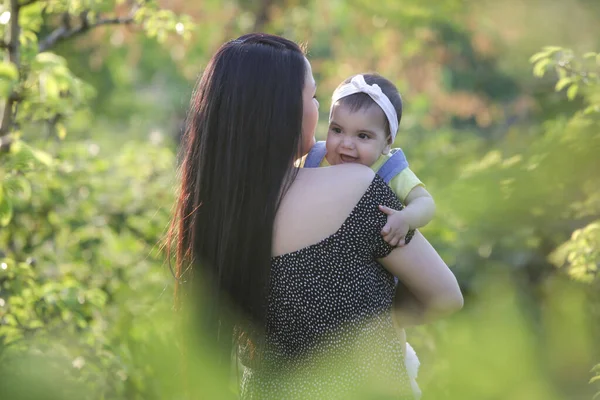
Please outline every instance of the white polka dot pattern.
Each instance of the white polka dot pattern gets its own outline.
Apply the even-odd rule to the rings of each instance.
[[[320,242],[297,251],[273,258],[267,316],[267,338],[260,366],[245,369],[242,381],[242,399],[307,399],[368,398],[376,389],[378,398],[414,399],[404,365],[401,343],[392,323],[391,310],[395,287],[394,278],[376,260],[389,254],[392,249],[382,238],[380,232],[386,222],[386,216],[377,209],[380,204],[399,210],[403,207],[391,190],[379,177],[375,177],[368,189],[338,231]],[[367,396],[359,396],[360,390],[368,390]]]

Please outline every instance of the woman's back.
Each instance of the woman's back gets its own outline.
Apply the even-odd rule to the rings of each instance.
[[[376,208],[381,204],[401,208],[390,189],[365,166],[346,166],[342,168],[314,170],[299,176],[284,198],[276,219],[271,274],[271,285],[268,298],[266,345],[258,369],[249,368],[244,377],[243,398],[345,398],[374,383],[397,398],[403,395],[410,399],[411,391],[402,360],[401,343],[394,329],[390,313],[395,286],[393,276],[375,261],[392,251],[379,235],[387,217]]]
[[[273,247],[273,256],[289,253],[318,242],[337,231],[361,198],[373,180],[374,174],[369,168],[355,164],[349,164],[340,167],[315,169],[301,169],[293,183],[283,198],[277,213],[274,224]]]

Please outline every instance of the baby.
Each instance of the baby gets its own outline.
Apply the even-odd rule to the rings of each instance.
[[[317,142],[310,151],[301,164],[305,168],[329,166],[345,163],[359,163],[370,167],[388,184],[405,206],[403,210],[394,210],[381,206],[381,210],[388,215],[388,220],[382,231],[383,238],[392,246],[404,246],[410,231],[424,226],[432,220],[435,212],[435,203],[423,184],[409,168],[408,163],[401,149],[390,149],[395,140],[402,113],[402,100],[396,87],[388,80],[376,74],[354,75],[346,80],[334,91],[330,112],[328,133],[326,142]]]
[[[383,238],[392,246],[404,246],[410,239],[415,229],[422,227],[431,221],[435,212],[435,203],[423,184],[409,168],[408,163],[401,149],[391,149],[395,140],[402,114],[402,100],[396,87],[388,80],[376,74],[360,74],[347,79],[334,91],[330,112],[328,133],[326,142],[317,142],[310,151],[301,164],[305,168],[330,166],[345,163],[359,163],[370,167],[388,184],[405,206],[402,210],[394,210],[380,205],[381,211],[388,215],[387,222],[382,231]],[[416,383],[419,361],[412,347],[407,342],[404,354],[407,369],[416,398],[420,398],[421,392]],[[401,338],[405,343],[405,332],[401,329]]]

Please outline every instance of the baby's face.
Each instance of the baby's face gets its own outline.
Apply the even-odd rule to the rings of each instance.
[[[326,144],[326,158],[330,165],[335,165],[345,163],[357,163],[370,166],[383,154],[387,153],[390,148],[386,126],[386,118],[384,112],[376,105],[353,112],[346,107],[335,103],[332,111]]]

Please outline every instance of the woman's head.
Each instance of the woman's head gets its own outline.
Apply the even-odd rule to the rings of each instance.
[[[337,87],[336,92],[350,84],[358,77],[364,77],[362,84],[368,85],[370,91],[375,84],[387,98],[391,109],[386,113],[378,103],[368,94],[364,92],[359,92],[342,97],[334,101],[331,110],[327,140],[327,161],[333,165],[351,162],[370,166],[383,154],[389,152],[396,133],[393,129],[399,125],[402,114],[402,102],[399,92],[393,83],[377,74],[364,74],[352,76]],[[389,122],[391,117],[397,120],[395,126]]]
[[[301,135],[303,124],[308,136],[315,133],[310,124],[310,102],[303,101],[315,87],[312,72],[301,48],[295,43],[277,36],[265,34],[248,34],[224,44],[211,59],[198,83],[192,99],[188,120],[188,127],[206,127],[205,137],[207,144],[225,142],[230,146],[237,146],[249,151],[259,153],[269,149],[275,145],[283,147],[289,153],[294,145],[302,143]],[[188,137],[193,134],[188,128]],[[303,113],[309,113],[306,119]],[[220,149],[229,153],[228,149]]]
[[[204,290],[214,290],[211,300],[214,321],[223,313],[225,301],[246,319],[260,324],[264,318],[264,303],[269,277],[273,221],[281,195],[293,177],[293,162],[297,156],[308,150],[307,146],[314,135],[317,103],[314,99],[314,81],[309,63],[298,45],[284,38],[265,34],[248,34],[223,45],[210,60],[192,96],[185,132],[181,173],[182,183],[176,218],[178,244],[178,278],[189,288],[194,275],[201,275]]]
[[[306,154],[315,143],[315,139],[314,135],[318,120],[318,113],[319,103],[315,96],[316,90],[316,84],[312,72],[311,64],[305,59],[306,68],[303,92],[303,111],[302,134],[302,144],[299,156]]]

